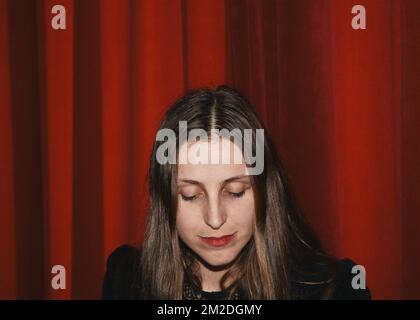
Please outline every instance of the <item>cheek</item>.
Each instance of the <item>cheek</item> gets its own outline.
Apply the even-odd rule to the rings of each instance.
[[[253,196],[248,196],[241,201],[233,202],[227,206],[228,214],[232,223],[235,224],[242,233],[243,234],[252,234],[253,227],[255,218],[255,208],[254,203]]]
[[[179,235],[183,240],[187,239],[192,238],[196,235],[199,229],[202,222],[201,216],[197,214],[196,210],[193,210],[187,206],[180,205],[177,210],[176,223],[176,227]]]

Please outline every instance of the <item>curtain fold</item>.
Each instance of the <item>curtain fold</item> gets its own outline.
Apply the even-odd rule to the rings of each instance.
[[[401,177],[399,170],[401,166],[399,157],[401,148],[399,135],[401,128],[399,116],[401,108],[400,101],[400,55],[399,46],[400,24],[397,4],[384,1],[365,7],[369,14],[369,27],[363,35],[348,31],[348,27],[337,13],[333,19],[335,27],[332,37],[334,66],[333,86],[335,110],[337,146],[337,162],[338,209],[340,213],[340,248],[342,252],[351,252],[354,257],[366,262],[366,270],[376,270],[368,273],[368,278],[385,299],[402,295],[402,274],[394,271],[401,270],[403,257],[401,251],[403,246],[402,237],[401,195],[399,184]],[[351,1],[338,3],[334,1],[333,12],[342,12],[351,5]],[[393,288],[392,292],[386,292],[389,287]]]
[[[255,106],[277,147],[302,210],[329,252],[338,257],[348,256],[366,267],[368,284],[375,298],[420,298],[420,201],[418,195],[420,191],[420,93],[420,22],[417,18],[420,3],[416,1],[364,1],[367,14],[367,30],[351,29],[352,1],[230,0],[60,0],[66,11],[67,30],[52,30],[51,24],[53,0],[0,0],[0,214],[0,298],[86,299],[99,297],[107,257],[120,243],[142,244],[148,206],[147,169],[155,131],[167,107],[187,90],[226,83],[243,91]],[[51,289],[51,267],[58,264],[66,268],[66,290]]]
[[[33,230],[43,234],[44,272],[42,279],[50,279],[51,275],[51,267],[45,267],[59,264],[65,266],[68,275],[72,275],[73,203],[73,153],[74,132],[73,128],[74,120],[74,60],[73,43],[74,39],[73,2],[68,0],[61,3],[66,9],[66,21],[68,28],[64,33],[54,32],[50,25],[51,9],[57,2],[51,1],[38,2],[36,7],[37,23],[38,57],[38,82],[40,97],[41,130],[43,187],[43,230]],[[72,284],[69,277],[66,283],[67,290],[53,290],[47,281],[43,280],[45,294],[48,299],[71,298]]]

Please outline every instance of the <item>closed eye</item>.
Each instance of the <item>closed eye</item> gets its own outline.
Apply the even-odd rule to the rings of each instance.
[[[242,191],[237,193],[231,192],[229,192],[229,194],[236,198],[240,198],[244,195],[245,191],[245,190]]]
[[[233,197],[234,198],[240,198],[244,196],[245,192],[245,190],[244,190],[240,192],[228,192],[229,196]],[[190,201],[190,202],[195,200],[199,197],[198,193],[197,195],[190,196],[186,196],[182,194],[181,195],[182,200],[186,201]]]
[[[197,195],[191,196],[185,196],[181,194],[182,199],[185,201],[192,201],[196,199],[197,197]]]

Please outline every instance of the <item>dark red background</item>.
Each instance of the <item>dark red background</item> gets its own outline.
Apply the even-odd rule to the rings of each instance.
[[[349,256],[366,267],[368,284],[375,298],[420,298],[420,90],[420,1],[350,1],[320,0],[316,1],[190,0],[114,0],[65,0],[55,1],[0,0],[0,298],[98,298],[107,255],[120,243],[140,243],[143,234],[147,202],[145,175],[156,128],[167,106],[186,89],[227,83],[242,90],[254,103],[277,145],[304,211],[329,251],[338,257]],[[67,31],[54,31],[51,27],[51,7],[61,3],[67,10]],[[65,265],[67,272],[67,290],[51,290],[51,267],[56,264]],[[367,11],[367,30],[351,29],[351,7],[356,4],[364,4]]]

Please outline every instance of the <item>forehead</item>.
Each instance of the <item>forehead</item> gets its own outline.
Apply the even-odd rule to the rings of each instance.
[[[217,142],[209,140],[208,142],[200,141],[189,143],[184,143],[180,148],[180,153],[184,152],[190,157],[193,153],[196,154],[198,149],[204,150],[208,150],[208,163],[192,163],[188,160],[186,164],[178,163],[178,180],[185,179],[189,179],[199,181],[203,183],[219,183],[230,178],[247,174],[247,168],[244,161],[241,149],[234,143],[224,138],[220,138],[218,144],[218,153],[217,150]],[[240,163],[238,163],[238,156],[240,156]],[[235,160],[235,153],[237,157]]]

